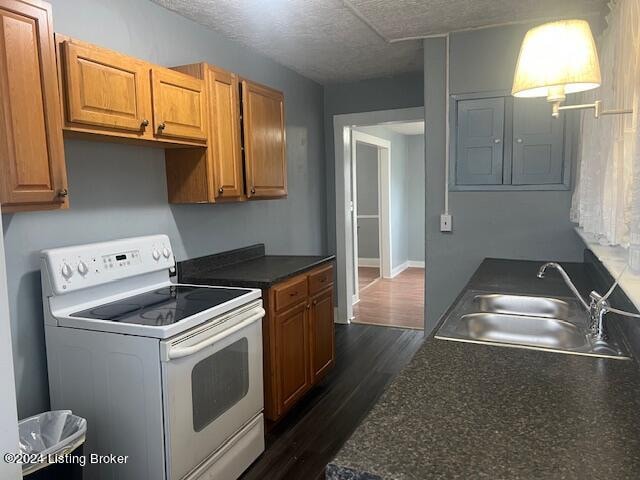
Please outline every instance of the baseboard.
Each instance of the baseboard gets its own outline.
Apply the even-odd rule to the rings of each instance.
[[[393,268],[392,267],[390,278],[393,278],[401,273],[408,268],[409,268],[409,262],[407,261]]]
[[[350,320],[351,319],[345,318],[341,318],[340,319],[338,311],[339,313],[338,307],[334,307],[334,323],[341,324],[347,324],[351,323]]]
[[[410,268],[420,268],[424,269],[425,267],[425,262],[423,261],[419,261],[409,260],[407,263]]]
[[[358,261],[358,266],[363,267],[379,267],[380,265],[380,259],[378,258],[359,258]]]

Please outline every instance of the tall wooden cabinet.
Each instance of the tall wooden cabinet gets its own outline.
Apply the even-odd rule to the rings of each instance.
[[[175,203],[214,203],[218,201],[239,200],[244,199],[244,188],[242,147],[240,130],[241,126],[238,81],[237,75],[207,64],[202,63],[178,67],[174,69],[203,80],[207,95],[209,119],[208,124],[208,133],[209,143],[206,151],[196,150],[175,150],[166,152],[166,161],[169,201]]]
[[[36,0],[0,0],[0,169],[0,200],[3,212],[29,210],[66,208],[67,204],[67,184],[57,82],[53,31],[50,4]]]
[[[60,96],[63,101],[64,129],[69,135],[97,136],[118,141],[152,141],[167,147],[188,145],[205,146],[207,141],[207,114],[206,96],[203,83],[197,79],[139,59],[61,35],[56,34],[60,83]]]
[[[311,387],[317,384],[333,367],[335,363],[333,265],[330,263],[277,284],[263,293],[267,314],[263,321],[265,408],[265,417],[271,421],[277,421],[289,411]]]
[[[169,201],[175,203],[213,203],[223,201],[240,201],[248,199],[281,198],[287,195],[287,171],[285,145],[284,98],[282,93],[247,80],[239,80],[237,75],[209,64],[201,63],[176,67],[174,69],[204,81],[207,94],[209,118],[208,127],[209,144],[206,152],[191,150],[170,151],[166,152]]]
[[[287,192],[287,174],[285,144],[284,113],[284,98],[281,92],[272,89],[247,80],[242,80],[242,89],[243,121],[247,194],[248,198],[274,198],[286,196]]]

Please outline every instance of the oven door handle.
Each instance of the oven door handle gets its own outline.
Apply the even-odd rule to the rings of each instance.
[[[235,325],[214,336],[207,338],[200,342],[194,345],[186,347],[169,348],[168,355],[169,360],[174,360],[192,355],[208,347],[241,330],[247,326],[264,317],[266,312],[262,307],[253,314],[236,325]]]

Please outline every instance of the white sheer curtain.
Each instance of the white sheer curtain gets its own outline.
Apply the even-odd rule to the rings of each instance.
[[[594,119],[591,111],[582,112],[577,184],[574,193],[572,209],[572,220],[589,233],[595,234],[602,244],[640,246],[640,132],[637,127],[640,114],[640,0],[618,0],[610,4],[611,11],[607,19],[607,28],[598,39],[599,55],[602,74],[602,87],[583,94],[583,100],[590,103],[597,99],[603,100],[603,109],[624,108],[634,108],[634,113],[630,115],[613,115]]]

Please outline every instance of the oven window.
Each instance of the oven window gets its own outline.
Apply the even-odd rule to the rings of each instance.
[[[193,427],[196,432],[200,431],[232,407],[246,395],[249,387],[248,354],[248,340],[243,338],[196,364],[191,373],[193,412]]]

